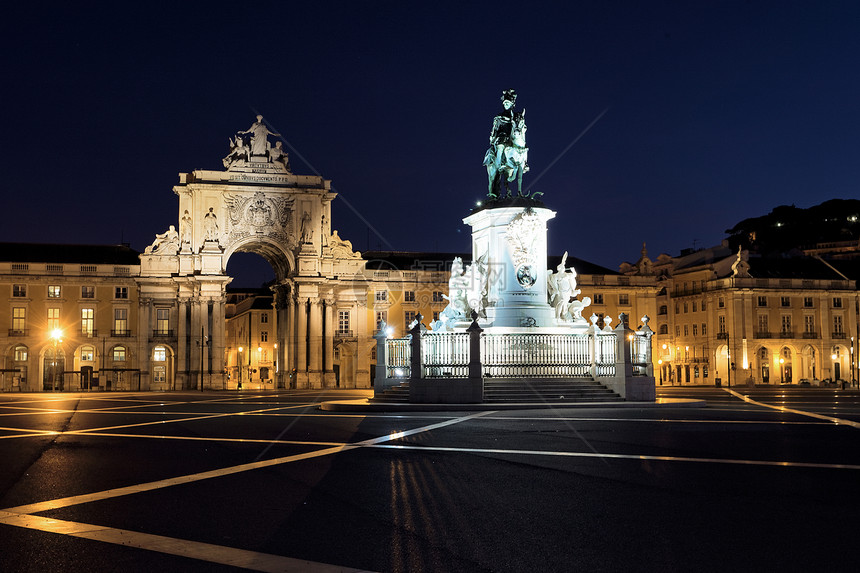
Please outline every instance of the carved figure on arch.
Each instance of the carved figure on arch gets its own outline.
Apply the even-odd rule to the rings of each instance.
[[[218,242],[218,231],[219,229],[217,221],[217,217],[214,213],[213,208],[209,206],[209,210],[204,217],[204,226],[205,240]]]
[[[170,255],[175,255],[178,253],[180,244],[179,239],[179,235],[174,226],[170,225],[167,231],[161,234],[157,234],[153,243],[144,250],[145,254]]]
[[[288,153],[283,149],[281,141],[277,141],[274,148],[270,148],[270,158],[273,163],[280,163],[285,168],[287,172],[291,172]]]
[[[311,227],[311,218],[310,213],[306,211],[302,216],[301,231],[301,242],[304,244],[309,244],[313,242],[313,230]]]
[[[230,147],[230,153],[222,161],[226,169],[229,169],[233,164],[241,165],[250,160],[250,148],[246,146],[244,140],[240,135],[236,135],[234,139],[230,139],[229,143]]]
[[[270,146],[267,138],[268,134],[279,138],[280,134],[269,131],[269,130],[263,122],[263,115],[256,115],[256,121],[248,130],[237,132],[240,134],[251,134],[250,147],[251,156],[266,156]]]
[[[182,245],[190,245],[192,241],[192,220],[188,210],[186,209],[180,222],[180,241]]]

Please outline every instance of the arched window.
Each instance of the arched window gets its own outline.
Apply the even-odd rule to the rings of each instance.
[[[153,351],[153,361],[158,362],[162,362],[166,361],[167,357],[167,351],[166,347],[162,346],[156,346]]]
[[[759,355],[761,359],[767,359],[768,357],[768,352],[767,348],[763,347],[760,350]]]
[[[668,334],[668,325],[664,324],[661,324],[659,328],[659,334],[664,335],[664,334]]]
[[[81,349],[81,354],[80,358],[82,362],[92,362],[94,359],[94,346],[83,346]]]
[[[126,361],[126,348],[123,346],[115,346],[112,351],[112,358],[114,362],[122,362]]]
[[[17,345],[14,349],[14,360],[19,362],[28,360],[28,348],[23,345]]]

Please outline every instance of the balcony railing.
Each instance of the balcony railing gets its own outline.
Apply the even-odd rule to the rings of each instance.
[[[29,329],[9,329],[8,334],[8,336],[13,337],[19,337],[28,336],[29,334]]]
[[[832,338],[835,339],[845,339],[846,337],[846,333],[844,332],[836,332],[832,333]]]
[[[791,339],[795,337],[795,333],[792,331],[790,331],[785,330],[780,332],[780,338],[787,339]]]
[[[80,333],[81,337],[86,338],[93,338],[98,336],[98,331],[95,329],[83,329]]]
[[[768,331],[758,331],[754,333],[754,338],[761,339],[767,339],[772,337],[771,333]]]
[[[803,338],[806,339],[817,339],[818,337],[818,333],[813,331],[808,331],[803,333]]]
[[[131,335],[131,330],[129,329],[112,329],[111,332],[111,336],[114,337],[130,337]]]
[[[354,332],[351,330],[339,330],[335,331],[335,337],[340,338],[350,338],[355,336]]]
[[[153,337],[164,338],[174,337],[174,331],[171,329],[154,329],[152,335]]]

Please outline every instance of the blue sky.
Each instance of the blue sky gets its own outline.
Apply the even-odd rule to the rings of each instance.
[[[468,229],[461,220],[486,190],[486,173],[481,163],[502,89],[515,88],[527,113],[531,171],[523,182],[559,214],[550,224],[549,247],[611,268],[637,257],[644,241],[651,255],[720,242],[725,229],[783,203],[806,207],[831,198],[860,198],[860,73],[860,5],[850,2],[748,2],[594,2],[478,3],[348,2],[270,3],[256,6],[221,2],[13,7],[1,23],[5,88],[0,112],[6,135],[2,156],[7,219],[0,230],[0,241],[117,243],[123,240],[140,250],[177,218],[176,174],[199,168],[220,169],[229,136],[250,125],[259,111],[308,162],[291,157],[296,174],[322,173],[344,200],[334,202],[333,226],[359,249],[468,251]],[[602,112],[602,118],[564,152]]]

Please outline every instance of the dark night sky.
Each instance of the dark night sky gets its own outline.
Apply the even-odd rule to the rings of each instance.
[[[130,244],[140,251],[177,219],[176,174],[199,168],[220,169],[229,136],[250,126],[258,110],[308,162],[290,154],[294,173],[324,175],[340,195],[334,206],[333,226],[358,249],[468,251],[468,229],[460,221],[486,192],[486,173],[481,163],[502,89],[518,90],[518,109],[527,108],[531,171],[524,180],[559,214],[550,224],[550,252],[564,252],[615,269],[622,260],[635,261],[644,240],[651,255],[718,243],[732,224],[785,203],[805,208],[830,198],[860,198],[860,4],[853,2],[490,2],[123,3],[83,8],[72,3],[18,3],[3,15],[2,149],[4,216],[0,241]],[[252,255],[251,268],[237,282],[251,284],[264,261]],[[564,154],[564,150],[605,110],[605,115]]]

